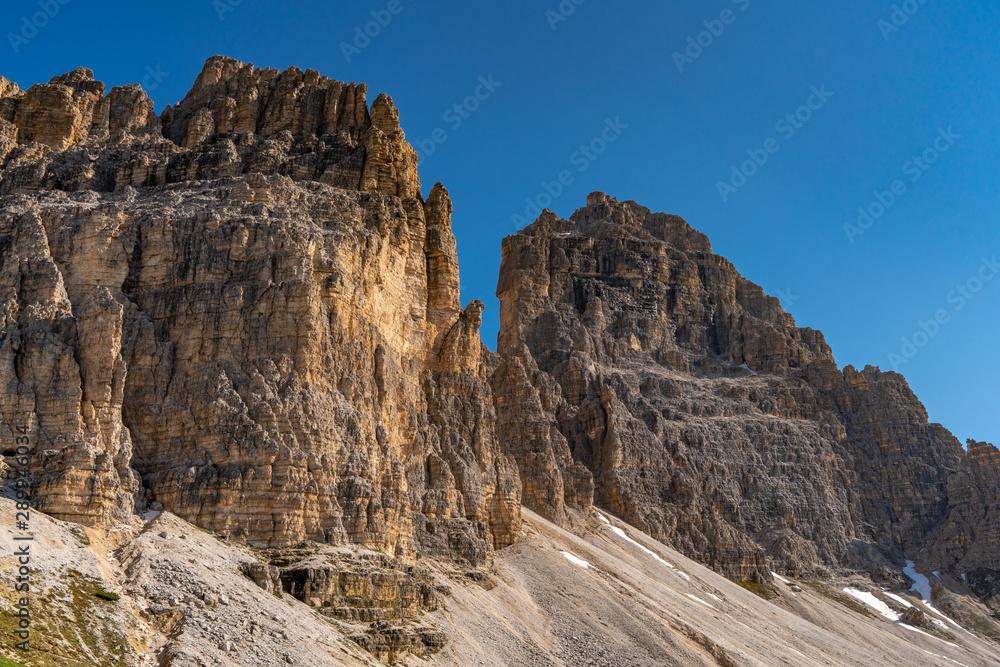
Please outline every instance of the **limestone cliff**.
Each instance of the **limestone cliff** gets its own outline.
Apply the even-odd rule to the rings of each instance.
[[[683,220],[596,193],[568,221],[548,213],[504,243],[499,285],[501,328],[496,355],[480,343],[481,301],[462,306],[451,198],[441,183],[423,195],[412,150],[388,95],[367,102],[367,89],[293,68],[279,73],[216,56],[208,61],[187,97],[158,116],[138,85],[106,89],[83,67],[25,90],[0,77],[0,438],[5,456],[13,455],[16,434],[28,432],[35,505],[53,516],[95,526],[113,526],[138,510],[161,505],[198,525],[258,545],[284,546],[305,540],[372,547],[406,561],[433,554],[481,564],[520,535],[521,503],[562,525],[574,524],[593,503],[733,578],[767,580],[771,568],[809,577],[840,571],[867,572],[880,581],[902,584],[902,558],[917,555],[966,581],[985,600],[1000,600],[1000,457],[991,445],[971,442],[967,451],[926,413],[902,376],[872,368],[839,370],[820,332],[797,327],[778,301],[744,278]]]
[[[655,537],[737,579],[769,579],[769,567],[806,577],[844,569],[867,571],[880,581],[899,581],[902,554],[947,542],[958,570],[998,563],[994,519],[972,514],[969,506],[989,501],[996,512],[998,472],[978,445],[966,452],[942,426],[928,423],[926,412],[901,376],[871,368],[839,371],[821,333],[797,326],[776,300],[739,275],[731,263],[712,253],[708,239],[680,219],[596,193],[567,221],[547,211],[534,224],[505,240],[497,294],[501,301],[500,368],[492,382],[500,409],[500,437],[519,461],[526,505],[559,522],[568,505],[599,504]]]
[[[0,305],[0,399],[5,447],[17,425],[30,425],[37,507],[57,517],[105,526],[150,503],[159,503],[198,525],[260,545],[283,545],[309,539],[330,543],[355,542],[406,558],[435,552],[481,564],[519,533],[520,491],[515,463],[499,449],[489,375],[498,360],[479,340],[480,302],[461,308],[449,193],[439,184],[423,199],[413,150],[406,142],[392,100],[382,94],[368,108],[365,88],[293,69],[278,73],[218,57],[210,59],[186,99],[157,118],[146,95],[136,86],[106,90],[83,68],[24,91],[0,79]]]

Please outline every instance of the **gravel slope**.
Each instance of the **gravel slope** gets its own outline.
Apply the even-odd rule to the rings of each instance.
[[[837,595],[843,587],[872,592],[899,610],[905,607],[867,582],[796,582],[776,578],[769,602],[656,542],[605,513],[576,517],[577,533],[561,529],[525,509],[524,533],[519,543],[498,553],[485,581],[475,581],[447,562],[428,563],[439,586],[450,589],[440,609],[419,619],[447,633],[448,645],[437,654],[405,660],[408,665],[540,667],[544,666],[779,665],[962,665],[976,667],[1000,664],[1000,646],[961,630],[941,631],[935,623],[920,633],[896,623],[851,596]],[[254,551],[217,538],[169,514],[154,515],[113,533],[84,529],[34,513],[36,602],[32,653],[17,653],[5,636],[1,653],[30,665],[227,666],[282,667],[287,666],[382,665],[347,637],[365,627],[331,622],[290,596],[268,593],[242,574],[239,566],[258,557]],[[13,582],[13,529],[0,530],[3,579]],[[15,600],[12,584],[0,588],[3,622],[10,623]],[[118,593],[122,599],[111,603],[93,597],[96,590]],[[906,601],[930,612],[915,596],[897,590]],[[13,502],[0,498],[5,516],[13,516]]]

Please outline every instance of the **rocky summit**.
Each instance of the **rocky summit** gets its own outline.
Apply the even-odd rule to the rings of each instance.
[[[518,455],[526,505],[557,522],[564,522],[565,507],[598,504],[654,537],[738,580],[769,581],[772,568],[800,576],[823,576],[834,570],[861,570],[883,583],[903,583],[898,566],[905,555],[930,550],[940,565],[962,572],[999,566],[997,448],[970,442],[968,451],[942,426],[928,423],[927,413],[901,376],[872,368],[839,370],[821,332],[797,327],[777,300],[740,275],[729,261],[712,253],[708,239],[680,219],[597,193],[567,221],[548,211],[530,227],[505,240],[497,294],[501,300],[500,367],[493,377],[503,446]],[[531,429],[520,428],[527,414]]]
[[[859,577],[878,589],[906,590],[933,570],[935,599],[946,600],[982,637],[1000,638],[1000,536],[1000,451],[989,443],[961,443],[929,416],[902,376],[873,367],[839,369],[820,331],[798,327],[777,300],[746,279],[684,220],[595,192],[567,221],[547,210],[531,226],[504,240],[498,287],[501,327],[495,354],[480,341],[481,300],[462,305],[450,194],[440,182],[425,193],[393,99],[307,71],[263,69],[213,56],[182,101],[158,114],[140,86],[106,88],[84,67],[24,90],[0,76],[0,428],[6,465],[19,465],[17,445],[26,442],[31,498],[39,513],[107,535],[136,530],[119,557],[157,564],[149,511],[162,512],[175,532],[189,522],[253,553],[258,562],[232,565],[267,592],[329,611],[323,616],[372,626],[352,628],[354,643],[385,662],[443,650],[460,664],[472,641],[454,615],[413,630],[389,622],[448,608],[451,589],[433,578],[454,574],[477,588],[462,606],[489,604],[494,559],[505,552],[508,572],[535,572],[517,554],[557,554],[546,566],[587,563],[564,546],[612,526],[598,507],[658,541],[761,594],[792,578],[813,582]],[[501,589],[555,609],[543,581],[510,575]],[[707,630],[676,627],[724,665],[738,662]],[[163,665],[194,665],[210,648],[156,647]],[[517,664],[551,651],[549,664],[577,664],[536,636]],[[163,601],[163,636],[176,638],[185,616]],[[543,534],[548,541],[534,552],[518,542]],[[170,596],[185,595],[180,582],[169,578]],[[536,515],[530,534],[521,529],[523,516]]]

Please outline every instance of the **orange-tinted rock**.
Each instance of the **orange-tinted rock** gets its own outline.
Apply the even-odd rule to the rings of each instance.
[[[498,447],[489,377],[498,360],[480,342],[481,302],[461,309],[451,201],[440,184],[425,201],[420,196],[415,153],[405,140],[390,98],[381,95],[368,112],[364,86],[345,85],[312,72],[260,70],[227,58],[212,58],[185,99],[158,119],[138,86],[105,89],[82,69],[22,92],[5,80],[0,87],[0,149],[10,148],[0,176],[0,248],[0,373],[2,422],[30,424],[38,507],[56,517],[105,526],[153,500],[200,526],[260,545],[292,544],[304,540],[361,543],[403,558],[438,553],[480,564],[517,537],[520,527],[520,488],[514,463]]]

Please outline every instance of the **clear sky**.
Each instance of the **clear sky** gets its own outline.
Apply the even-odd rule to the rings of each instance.
[[[782,299],[799,324],[823,330],[839,364],[900,369],[936,420],[961,437],[1000,442],[997,378],[1000,373],[1000,275],[991,260],[1000,253],[1000,138],[1000,16],[994,2],[919,0],[855,3],[736,0],[689,1],[513,0],[489,3],[370,0],[359,2],[205,0],[164,3],[7,0],[0,11],[0,73],[24,87],[84,64],[109,85],[144,81],[159,109],[182,98],[208,56],[222,53],[260,66],[312,68],[337,79],[369,83],[371,99],[383,90],[393,96],[409,140],[425,149],[420,171],[425,190],[440,179],[452,193],[465,301],[485,301],[483,339],[494,347],[498,321],[494,294],[502,239],[562,171],[571,178],[548,206],[565,218],[595,189],[685,218],[747,277]]]

